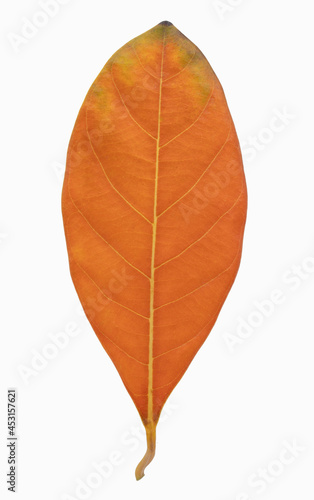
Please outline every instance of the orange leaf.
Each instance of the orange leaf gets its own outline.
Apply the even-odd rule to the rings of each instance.
[[[112,56],[92,85],[80,110],[70,142],[62,198],[63,217],[72,279],[87,316],[100,341],[115,365],[139,412],[147,433],[147,452],[137,468],[136,476],[139,480],[155,452],[155,431],[162,407],[212,328],[234,280],[239,267],[246,214],[247,196],[239,143],[222,88],[210,65],[200,50],[169,22],[164,22],[126,44]]]

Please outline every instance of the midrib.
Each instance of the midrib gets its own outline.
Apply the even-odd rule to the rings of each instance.
[[[160,125],[161,109],[162,87],[163,63],[164,58],[165,36],[165,29],[164,27],[163,45],[162,52],[159,94],[158,117],[158,129],[156,147],[155,183],[154,196],[154,204],[152,242],[151,270],[150,287],[150,308],[149,331],[149,348],[148,371],[148,422],[153,422],[153,346],[154,324],[154,288],[155,282],[154,278],[155,270],[155,252],[156,242],[157,220],[157,202],[158,180],[160,140]]]

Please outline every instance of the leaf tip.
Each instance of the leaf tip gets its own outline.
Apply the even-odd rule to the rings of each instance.
[[[173,26],[173,24],[171,22],[167,21],[163,21],[159,23],[159,25],[166,26]]]

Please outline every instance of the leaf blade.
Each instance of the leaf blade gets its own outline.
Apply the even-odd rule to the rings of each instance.
[[[144,468],[155,455],[155,432],[160,413],[167,398],[184,373],[213,326],[235,278],[240,263],[247,199],[240,148],[231,116],[220,83],[200,50],[171,24],[164,22],[133,40],[117,51],[99,74],[87,95],[79,114],[70,140],[62,199],[63,217],[72,279],[87,316],[96,334],[115,365],[138,410],[147,432],[148,451],[136,470],[136,478],[144,476]]]

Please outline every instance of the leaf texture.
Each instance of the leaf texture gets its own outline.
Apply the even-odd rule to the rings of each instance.
[[[62,208],[71,275],[83,308],[97,336],[118,370],[124,384],[136,406],[146,429],[148,449],[136,472],[137,480],[144,475],[144,469],[155,454],[155,431],[162,407],[212,328],[235,278],[240,261],[247,203],[246,187],[238,139],[222,88],[210,65],[200,50],[169,22],[163,22],[128,43],[116,52],[104,67],[90,89],[80,110],[70,141],[62,197]]]

